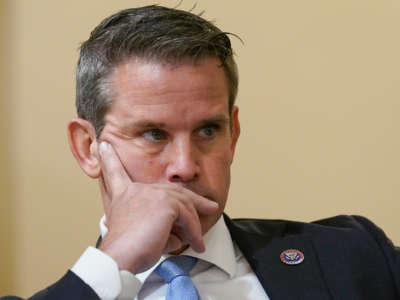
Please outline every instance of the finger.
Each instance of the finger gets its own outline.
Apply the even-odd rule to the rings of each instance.
[[[177,198],[182,200],[186,203],[193,203],[198,213],[208,215],[214,213],[218,210],[219,206],[217,202],[202,196],[186,188],[180,186],[176,186],[175,193],[177,193]],[[189,199],[191,201],[185,201]]]
[[[179,237],[172,233],[171,233],[168,239],[165,247],[163,253],[169,253],[180,249],[183,245],[182,241]]]
[[[220,205],[216,202],[207,198],[200,196],[199,196],[194,199],[194,205],[196,209],[200,214],[204,214],[209,215],[214,213],[218,210],[219,206]]]
[[[163,190],[167,189],[171,199],[175,199],[174,203],[178,205],[176,208],[178,213],[174,222],[171,233],[177,235],[183,243],[188,244],[197,252],[203,252],[205,248],[203,239],[203,235],[199,214],[211,214],[216,212],[219,206],[216,202],[201,196],[181,186],[163,185],[158,186]]]
[[[113,195],[114,193],[125,189],[126,187],[131,181],[122,164],[118,156],[113,148],[108,142],[102,141],[99,146],[100,160],[100,164],[102,171],[105,186],[109,195]]]
[[[188,243],[196,252],[205,252],[205,247],[202,234],[202,229],[198,214],[194,206],[187,206],[181,202],[180,204],[179,213],[178,217],[173,227],[171,232],[180,238],[184,243]]]

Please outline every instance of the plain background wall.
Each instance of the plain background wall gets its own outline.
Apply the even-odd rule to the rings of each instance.
[[[242,125],[242,134],[233,168],[233,182],[227,212],[232,216],[294,219],[307,221],[338,214],[361,214],[369,217],[383,228],[396,244],[400,244],[399,197],[400,144],[399,140],[400,52],[400,2],[396,0],[278,1],[227,1],[197,0],[196,13],[206,9],[205,17],[216,21],[223,30],[238,34],[244,41],[244,45],[233,37],[240,73],[240,90],[238,100]],[[148,4],[153,1],[106,1],[1,0],[0,5],[0,18],[2,22],[0,68],[1,116],[1,195],[0,218],[1,222],[0,295],[11,293],[28,296],[58,279],[70,268],[87,246],[95,244],[98,233],[98,223],[102,210],[97,184],[82,173],[69,151],[66,136],[66,124],[74,115],[74,70],[80,42],[88,38],[89,33],[104,17],[123,8]],[[180,8],[191,9],[195,0],[184,0]],[[158,1],[169,6],[175,6],[178,1]]]
[[[0,244],[0,270],[5,270],[0,272],[0,296],[4,290],[13,290],[14,284],[15,269],[14,262],[14,240],[15,236],[14,231],[14,223],[15,219],[13,215],[12,181],[10,177],[12,170],[9,160],[11,152],[11,148],[8,139],[10,135],[9,129],[11,129],[9,116],[10,102],[6,100],[9,99],[11,94],[9,88],[10,80],[9,76],[10,66],[9,58],[10,52],[10,48],[7,42],[10,38],[10,22],[9,7],[8,3],[4,1],[0,1],[0,91],[0,136],[2,140],[0,151]]]

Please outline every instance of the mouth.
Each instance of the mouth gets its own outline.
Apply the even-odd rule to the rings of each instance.
[[[215,199],[215,198],[209,190],[203,187],[197,185],[197,186],[186,184],[181,184],[181,186],[191,191],[196,194],[201,196],[211,201],[216,202]]]
[[[210,201],[217,203],[218,203],[214,198],[213,196],[210,196],[210,194],[205,194],[195,193],[197,194],[204,198],[205,198]]]

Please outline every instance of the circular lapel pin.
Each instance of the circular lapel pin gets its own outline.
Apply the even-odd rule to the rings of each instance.
[[[304,254],[300,251],[296,249],[289,249],[285,250],[281,253],[280,258],[283,263],[290,265],[296,265],[302,263],[304,259]]]

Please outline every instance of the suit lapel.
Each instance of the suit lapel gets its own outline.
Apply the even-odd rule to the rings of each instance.
[[[232,221],[226,215],[224,217],[233,239],[237,244],[248,261],[271,300],[282,299],[288,300],[293,299],[299,300],[304,299],[332,300],[323,277],[317,255],[314,249],[312,241],[309,235],[301,233],[301,223],[289,223],[282,221],[270,221],[262,220],[259,222],[252,220],[244,220]],[[301,264],[295,265],[288,265],[281,262],[280,258],[281,252],[288,249],[296,249],[301,251],[304,255],[304,260]]]

